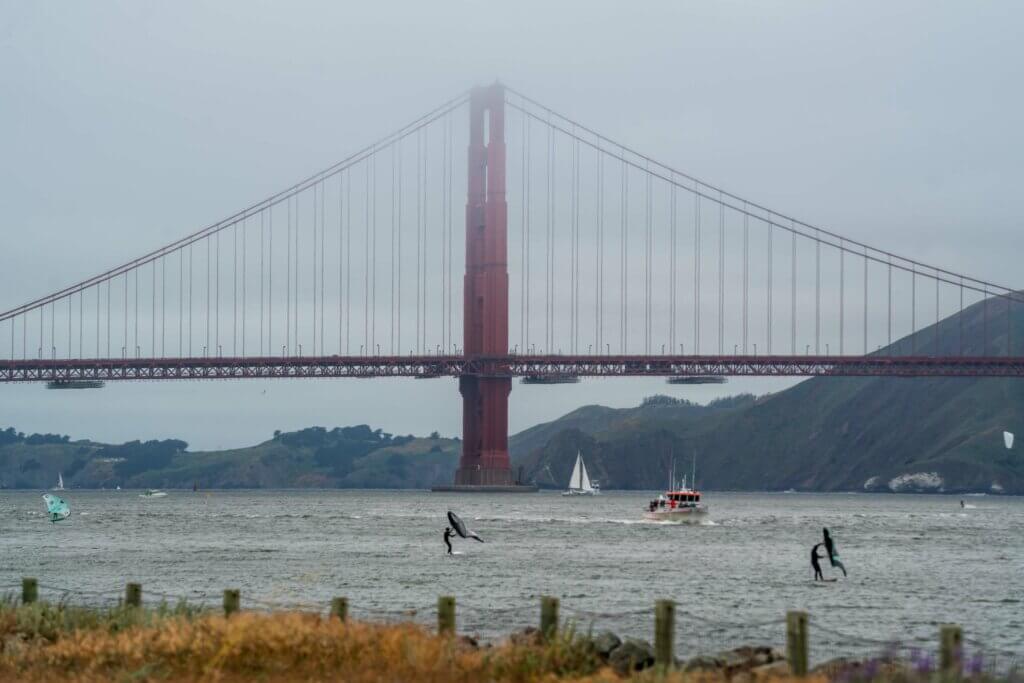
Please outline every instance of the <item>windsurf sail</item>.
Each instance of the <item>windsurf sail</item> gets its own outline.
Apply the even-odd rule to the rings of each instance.
[[[485,542],[476,533],[468,529],[460,517],[450,510],[447,513],[450,524],[457,534],[462,538],[472,538],[480,542]]]
[[[70,516],[70,510],[68,504],[60,497],[49,494],[43,494],[43,499],[46,504],[48,513],[49,513],[51,522],[62,521]]]
[[[1004,430],[1003,434],[1004,442],[1006,449],[1012,449],[1014,442],[1015,435],[1012,433]]]

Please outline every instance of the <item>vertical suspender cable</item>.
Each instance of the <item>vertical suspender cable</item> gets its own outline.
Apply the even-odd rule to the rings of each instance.
[[[311,241],[312,249],[312,270],[311,274],[312,282],[312,324],[311,355],[315,356],[317,349],[317,310],[318,304],[317,300],[318,270],[318,246],[317,237],[319,214],[319,184],[314,184],[312,188],[312,237]]]
[[[815,234],[815,351],[816,355],[820,355],[821,302],[821,270],[820,265],[821,241],[819,232],[816,229]]]
[[[892,335],[893,313],[892,290],[892,268],[891,257],[888,257],[887,271],[888,273],[888,284],[887,323],[887,345],[890,355],[892,354]]]
[[[604,319],[603,315],[604,303],[604,193],[604,175],[603,152],[599,148],[597,154],[598,165],[597,170],[597,230],[598,234],[596,288],[597,295],[596,314],[595,351],[599,354],[604,347],[603,335],[604,327]],[[600,145],[600,138],[597,143]]]
[[[370,318],[371,322],[370,345],[367,351],[370,356],[376,349],[376,266],[377,227],[376,222],[377,214],[376,187],[376,161],[377,157],[376,153],[370,158],[371,186],[370,198],[371,204],[371,223],[370,227],[372,232],[371,259],[370,273],[371,283],[371,296],[370,300],[371,306]]]
[[[392,145],[391,150],[391,236],[390,259],[390,280],[391,284],[390,305],[390,336],[389,353],[394,356],[395,350],[395,282],[396,278],[395,265],[396,233],[396,192],[397,186],[395,177],[397,166],[396,162],[397,146]]]
[[[345,235],[346,245],[345,307],[345,355],[350,355],[351,345],[351,262],[352,253],[351,244],[352,230],[351,219],[351,170],[345,173]]]
[[[648,167],[645,174],[645,196],[644,211],[645,223],[644,227],[645,233],[644,258],[645,263],[644,278],[644,346],[645,353],[650,354],[651,350],[651,290],[652,268],[651,257],[652,223],[651,211],[652,207],[651,176]]]
[[[232,337],[233,341],[232,351],[232,355],[237,357],[238,353],[237,343],[238,323],[238,301],[237,297],[238,279],[237,239],[238,226],[236,222],[233,226],[233,249],[232,272],[233,313]]]
[[[344,354],[343,338],[343,312],[344,298],[343,278],[348,269],[343,266],[344,258],[344,210],[345,206],[344,197],[345,170],[338,174],[338,355]]]
[[[796,330],[797,326],[796,301],[797,297],[796,293],[797,283],[797,241],[796,231],[790,233],[791,239],[791,309],[790,313],[791,331],[791,355],[796,355]]]
[[[721,191],[719,191],[719,234],[718,238],[719,246],[718,280],[719,279],[718,295],[718,351],[719,355],[724,355],[724,313],[725,291],[725,209]]]
[[[423,213],[422,209],[423,201],[422,194],[423,190],[422,179],[423,157],[423,139],[422,130],[417,130],[416,183],[416,197],[417,205],[416,228],[417,244],[415,256],[416,260],[416,339],[415,350],[418,355],[420,351],[421,305],[420,305],[422,293],[421,288],[421,267],[422,233],[423,229],[422,222]]]
[[[178,249],[179,259],[179,308],[178,312],[179,334],[178,353],[179,357],[183,357],[183,328],[184,312],[183,275],[184,249]],[[108,282],[108,354],[109,358],[109,280]]]
[[[297,353],[301,351],[301,345],[299,341],[299,328],[300,308],[299,304],[300,290],[300,262],[299,258],[300,250],[300,210],[301,204],[300,199],[300,195],[296,195],[295,202],[294,237],[295,242],[294,247],[294,281],[293,285],[294,305],[294,324],[293,335],[295,346],[295,350]]]
[[[325,306],[325,269],[326,247],[325,235],[326,229],[325,197],[326,193],[326,186],[322,180],[320,183],[320,317],[320,355],[326,355],[324,334],[325,336],[326,311]]]
[[[210,353],[211,349],[210,345],[211,289],[211,240],[207,237],[204,241],[206,244],[206,314],[205,340],[205,349],[206,353]]]
[[[773,231],[774,225],[771,214],[769,213],[767,225],[767,311],[766,340],[766,351],[769,356],[772,352],[772,325],[773,303]]]
[[[449,207],[448,198],[450,194],[447,187],[447,170],[448,162],[447,129],[448,121],[446,117],[441,123],[440,130],[441,163],[440,167],[441,177],[440,226],[441,235],[439,276],[441,285],[439,289],[441,306],[440,326],[441,332],[441,343],[439,349],[447,348],[448,342],[445,323],[447,312],[447,301],[446,297],[447,287],[446,277],[447,267],[447,248],[449,237],[447,228]]]
[[[749,215],[746,204],[744,202],[743,217],[743,297],[742,346],[744,356],[748,351],[748,332],[749,310]]]
[[[676,228],[677,196],[674,174],[669,185],[670,197],[670,264],[669,271],[670,279],[669,344],[669,353],[674,355],[676,347],[676,318],[677,296],[677,276],[676,269],[677,247],[677,232]]]
[[[958,324],[959,328],[958,335],[958,341],[959,355],[963,356],[963,317],[964,299],[963,276],[960,277],[959,296],[959,303]]]
[[[265,262],[264,258],[265,246],[265,234],[266,210],[260,212],[260,297],[259,320],[259,356],[264,357],[264,306]]]
[[[863,276],[863,354],[868,356],[868,258],[867,249],[865,246],[864,251]]]
[[[700,258],[701,246],[701,205],[700,184],[695,181],[694,195],[695,205],[694,230],[694,327],[693,352],[696,356],[700,354],[700,308],[701,262]]]
[[[911,268],[911,297],[912,301],[911,306],[911,353],[916,354],[917,348],[916,325],[916,266],[912,265]]]
[[[397,273],[396,312],[396,339],[397,351],[400,355],[402,348],[401,332],[402,316],[402,238],[403,170],[403,154],[402,139],[398,140],[397,196]]]
[[[845,293],[845,246],[841,238],[839,248],[840,252],[839,293],[839,355],[843,355],[844,349],[844,342],[845,336],[844,331],[845,317],[844,313]]]
[[[521,204],[520,249],[521,253],[520,264],[520,347],[525,350],[526,342],[526,273],[527,246],[526,231],[528,207],[526,181],[528,172],[527,161],[527,131],[529,120],[524,110],[521,114],[521,136],[520,140],[521,148],[520,162],[521,166]]]
[[[122,354],[122,358],[127,357],[128,347],[128,272],[124,272],[124,284],[123,294],[124,312],[123,341]],[[40,348],[42,345],[42,309],[40,309]]]
[[[454,129],[452,114],[450,111],[447,116],[448,122],[448,137],[447,141],[448,151],[448,166],[446,170],[448,178],[448,198],[449,208],[447,220],[447,228],[449,236],[448,243],[448,271],[447,275],[448,287],[448,298],[447,313],[448,333],[449,345],[453,344],[453,305],[452,301],[453,279],[452,246],[454,233],[452,228],[453,222],[454,193],[453,188],[453,155],[454,149],[453,145]]]
[[[161,257],[161,357],[166,358],[166,274],[167,256]],[[98,297],[97,299],[97,307],[98,305]],[[97,326],[98,324],[98,316],[97,318]]]
[[[365,161],[365,180],[364,227],[364,334],[363,355],[370,355],[370,245],[371,239],[370,235],[371,207],[371,158]]]
[[[553,132],[550,123],[550,115],[549,113],[546,131],[547,135],[546,144],[546,198],[545,202],[546,224],[546,246],[544,263],[545,275],[545,327],[544,346],[550,349],[551,332],[550,327],[551,288],[550,275],[550,263],[552,248],[552,190],[553,176],[552,141]]]
[[[940,311],[940,275],[938,271],[936,271],[935,284],[936,288],[935,297],[936,306],[935,307],[936,314],[935,319],[934,341],[935,347],[933,353],[936,356],[940,355],[940,342],[939,333]]]
[[[286,343],[285,347],[287,355],[291,355],[291,281],[292,259],[291,255],[292,241],[292,205],[293,201],[290,196],[287,201],[287,225],[286,240],[287,244],[286,263],[286,319],[285,323],[286,333]]]
[[[530,210],[531,206],[530,185],[531,150],[530,140],[531,124],[530,118],[524,112],[522,117],[523,121],[523,176],[522,180],[523,192],[523,224],[522,228],[523,250],[522,264],[520,275],[522,279],[521,293],[523,304],[521,331],[521,343],[522,353],[528,353],[529,345],[530,264]]]
[[[189,332],[188,339],[188,357],[192,358],[193,324],[192,306],[193,298],[193,269],[194,253],[193,244],[189,244],[189,268],[188,295],[189,305],[188,328]]]
[[[274,260],[273,255],[273,206],[268,206],[267,213],[268,232],[267,237],[267,326],[266,330],[267,340],[267,356],[273,355],[274,351],[272,334],[273,328],[273,317],[272,313],[273,305],[273,285],[272,276]]]
[[[219,334],[220,322],[219,306],[221,298],[220,295],[220,242],[220,230],[215,235],[215,257],[216,261],[215,274],[215,314],[214,316],[216,352],[219,357],[221,350],[221,346]]]
[[[139,318],[138,314],[139,298],[139,279],[140,267],[134,268],[135,277],[134,308],[134,350],[136,357],[140,353],[138,332]],[[69,326],[69,333],[70,331],[70,324]]]
[[[629,185],[629,167],[623,158],[621,173],[621,193],[620,208],[621,216],[620,275],[621,281],[620,292],[621,306],[620,341],[622,354],[628,354],[628,263]]]
[[[549,353],[555,353],[555,326],[554,321],[555,317],[556,301],[555,258],[555,250],[557,235],[557,196],[556,187],[557,175],[555,171],[557,163],[556,150],[557,135],[553,134],[551,138],[551,213],[551,249],[548,264],[551,301],[549,310],[550,322],[550,340],[548,341]]]
[[[248,228],[247,230],[248,216],[242,221],[242,247],[241,270],[242,289],[241,306],[241,354],[244,358],[246,354],[247,305],[247,238]]]
[[[423,142],[424,146],[423,159],[423,173],[422,177],[423,187],[423,251],[421,256],[423,263],[423,290],[422,305],[423,309],[422,318],[423,322],[422,329],[422,350],[425,354],[427,350],[427,329],[428,271],[428,239],[429,217],[428,207],[429,191],[428,155],[429,149],[429,136],[424,128]]]

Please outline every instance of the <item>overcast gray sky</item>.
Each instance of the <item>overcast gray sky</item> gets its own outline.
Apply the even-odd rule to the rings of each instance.
[[[0,1],[0,311],[107,269],[222,218],[345,156],[468,87],[498,79],[640,151],[775,208],[867,243],[1018,288],[1024,230],[1022,101],[1024,8],[1019,3],[625,2],[393,2],[45,3]],[[181,436],[199,449],[250,443],[267,437],[272,430],[368,423],[398,433],[460,430],[461,406],[454,380],[382,380],[113,384],[98,392],[47,392],[41,386],[0,387],[0,422],[27,431],[57,431],[104,440]],[[513,389],[510,423],[517,430],[589,402],[625,406],[667,386],[655,380],[590,380],[574,386]],[[724,393],[777,391],[785,382],[747,379],[712,388],[671,389],[671,393],[703,401]],[[456,186],[456,217],[460,216],[465,191]]]

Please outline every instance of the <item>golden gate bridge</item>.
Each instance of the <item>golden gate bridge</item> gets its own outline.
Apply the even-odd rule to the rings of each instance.
[[[646,156],[499,83],[465,92],[343,160],[239,212],[136,259],[0,314],[0,382],[43,382],[70,387],[120,380],[346,377],[457,377],[463,400],[463,450],[455,484],[467,487],[514,488],[507,450],[508,395],[515,376],[532,383],[574,382],[585,376],[664,376],[682,382],[729,376],[1023,376],[1024,368],[1013,313],[1023,296],[1007,287],[885,251],[763,206]],[[455,219],[457,188],[467,188],[464,218]],[[453,229],[464,221],[464,239]]]

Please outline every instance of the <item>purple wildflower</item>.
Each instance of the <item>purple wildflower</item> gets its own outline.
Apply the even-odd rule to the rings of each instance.
[[[968,674],[973,676],[981,674],[984,669],[984,659],[982,654],[979,652],[973,655],[967,663],[966,670]]]

